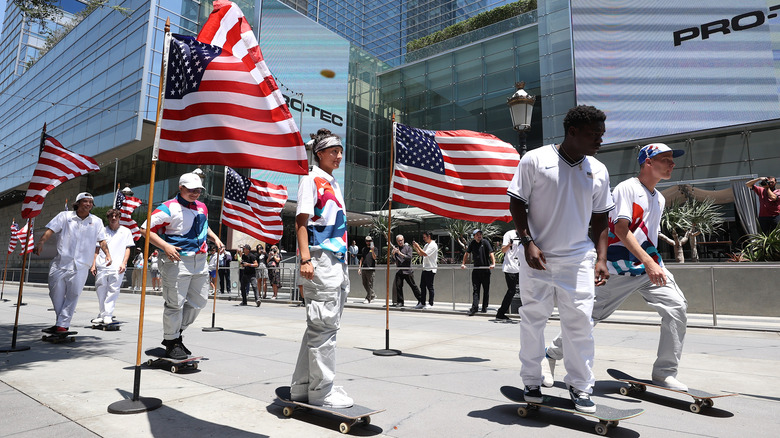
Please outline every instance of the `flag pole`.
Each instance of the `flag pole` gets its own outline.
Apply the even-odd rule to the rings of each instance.
[[[18,333],[18,327],[20,307],[22,306],[22,294],[24,283],[24,275],[28,254],[26,250],[28,245],[32,228],[33,219],[28,219],[26,239],[22,248],[23,257],[17,302],[15,316],[15,320],[13,329],[12,340],[10,348],[0,348],[0,352],[16,352],[29,350],[30,346],[17,346],[16,342]]]
[[[217,286],[215,281],[214,283],[213,299],[212,322],[211,327],[206,327],[202,328],[202,331],[207,332],[213,332],[225,330],[221,327],[215,327],[215,320],[217,296]],[[227,166],[224,166],[223,179],[223,187],[221,200],[220,213],[220,218],[217,236],[221,239],[222,222],[222,217],[224,206],[225,191],[227,170]],[[218,274],[220,267],[218,258],[217,265],[217,278],[219,282],[219,274]],[[223,248],[223,252],[227,250]],[[216,255],[219,257],[219,254]]]
[[[400,350],[394,349],[390,349],[389,344],[390,337],[389,326],[389,299],[391,293],[389,276],[390,277],[391,240],[392,208],[392,182],[394,170],[396,138],[395,134],[396,130],[395,114],[393,112],[392,117],[392,137],[390,155],[390,190],[388,204],[387,254],[386,277],[386,320],[385,343],[385,349],[375,350],[373,354],[379,356],[393,356],[403,354]]]
[[[142,271],[142,286],[140,304],[136,362],[134,369],[134,381],[132,398],[120,400],[109,405],[107,409],[109,413],[118,414],[129,414],[147,412],[162,407],[162,400],[150,397],[140,397],[141,359],[144,317],[145,313],[146,284],[149,264],[145,262]],[[154,185],[161,127],[161,120],[169,50],[172,37],[170,31],[170,18],[167,17],[164,30],[165,34],[163,50],[156,117],[155,134],[150,174],[148,205],[147,210],[147,226],[145,230],[144,255],[144,260],[148,260],[149,250],[150,225],[153,208]]]
[[[4,285],[6,280],[8,260],[11,252],[7,252],[4,266],[2,287],[0,290],[0,301],[4,302],[9,300],[3,298],[4,290]],[[16,223],[15,222],[15,218],[12,218],[12,224]],[[13,239],[14,236],[9,237]],[[9,247],[10,245],[10,239],[9,241]],[[18,238],[17,236],[17,240],[18,242]]]

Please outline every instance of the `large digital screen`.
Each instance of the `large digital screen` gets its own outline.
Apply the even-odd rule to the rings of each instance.
[[[258,42],[268,67],[275,78],[302,133],[304,142],[311,140],[309,134],[316,133],[319,128],[328,128],[345,142],[348,92],[348,77],[350,42],[275,0],[264,0],[262,4],[260,30]],[[287,186],[289,200],[297,200],[298,176],[263,170],[252,170],[252,178]],[[341,166],[332,173],[343,189],[346,160],[342,160]]]
[[[596,106],[608,114],[604,143],[613,143],[755,122],[780,118],[779,88],[780,76],[780,0],[692,0],[686,1],[672,0],[571,0],[572,39],[577,103]]]

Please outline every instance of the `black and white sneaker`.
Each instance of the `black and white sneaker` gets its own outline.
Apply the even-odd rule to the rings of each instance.
[[[187,359],[188,355],[182,347],[177,338],[173,340],[165,340],[161,343],[166,347],[166,357],[176,360],[182,360]]]
[[[588,413],[592,413],[596,412],[596,406],[594,402],[590,399],[590,394],[584,391],[580,391],[572,386],[569,386],[569,391],[570,397],[573,403],[576,410],[581,412]]]
[[[524,389],[524,399],[526,402],[539,403],[543,403],[543,397],[540,388],[540,386],[536,385],[526,385]]]

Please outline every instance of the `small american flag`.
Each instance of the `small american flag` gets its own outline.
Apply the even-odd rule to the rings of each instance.
[[[286,187],[265,182],[242,176],[227,166],[224,206],[222,213],[222,223],[229,227],[247,234],[269,244],[275,244],[281,239],[283,232],[283,227],[280,215],[288,197]]]
[[[132,214],[137,207],[141,205],[143,201],[141,199],[131,196],[126,196],[125,194],[118,190],[116,195],[115,208],[120,210],[120,217],[119,222],[121,226],[124,226],[131,230],[134,240],[139,240],[141,236],[141,232],[139,227],[136,222],[131,217]]]
[[[89,157],[72,152],[66,149],[53,137],[43,134],[42,139],[42,151],[27,190],[22,209],[22,218],[32,218],[40,214],[46,195],[50,191],[64,182],[92,171],[99,171],[99,167],[95,160]]]
[[[512,219],[509,210],[509,199],[506,192],[519,162],[519,155],[513,146],[489,134],[465,130],[447,131],[431,131],[414,128],[395,123],[395,163],[392,187],[394,200],[449,218],[488,223],[498,220],[507,222]]]
[[[166,84],[159,144],[154,156],[164,161],[180,163],[234,165],[241,163],[241,168],[257,168],[304,175],[309,172],[303,140],[286,103],[265,62],[252,30],[238,6],[229,1],[217,0],[214,4],[214,9],[197,38],[174,34],[169,46]]]
[[[16,222],[12,221],[10,228],[9,243],[8,250],[8,254],[12,254],[15,250],[18,240],[18,226]]]
[[[30,219],[17,233],[17,236],[22,248],[23,253],[31,253],[34,248],[34,235],[31,221],[34,219]],[[30,237],[29,242],[25,242],[27,239],[28,226],[30,226]],[[26,251],[23,249],[26,248]]]

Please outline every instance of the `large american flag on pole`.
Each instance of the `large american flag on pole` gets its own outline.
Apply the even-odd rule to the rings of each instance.
[[[10,228],[9,243],[8,250],[8,254],[12,254],[15,250],[18,240],[18,226],[16,222],[12,221]]]
[[[133,220],[131,216],[135,209],[142,204],[143,200],[132,196],[128,196],[118,190],[116,195],[115,208],[120,211],[119,225],[127,227],[131,232],[134,240],[139,240],[141,236],[141,231],[135,220]]]
[[[224,206],[222,213],[222,223],[229,227],[247,234],[269,244],[277,244],[283,235],[283,226],[280,214],[288,198],[286,186],[277,185],[242,176],[231,168],[226,167],[226,180]]]
[[[492,135],[467,130],[445,131],[432,131],[414,128],[395,123],[395,165],[392,180],[393,200],[417,207],[445,217],[491,224],[495,220],[510,221],[509,200],[506,191],[519,163],[519,155],[513,146]]]
[[[65,149],[57,140],[45,134],[42,137],[43,146],[41,154],[28,187],[22,208],[22,218],[32,218],[40,214],[43,207],[44,200],[48,192],[66,181],[93,171],[97,171],[100,169],[96,161],[90,157],[78,154]]]
[[[229,1],[217,0],[214,4],[214,9],[197,38],[173,34],[169,48],[164,106],[161,123],[158,156],[159,160],[179,163],[231,165],[246,168],[256,168],[303,175],[308,174],[308,164],[303,140],[283,97],[267,66],[252,30],[238,6]]]

